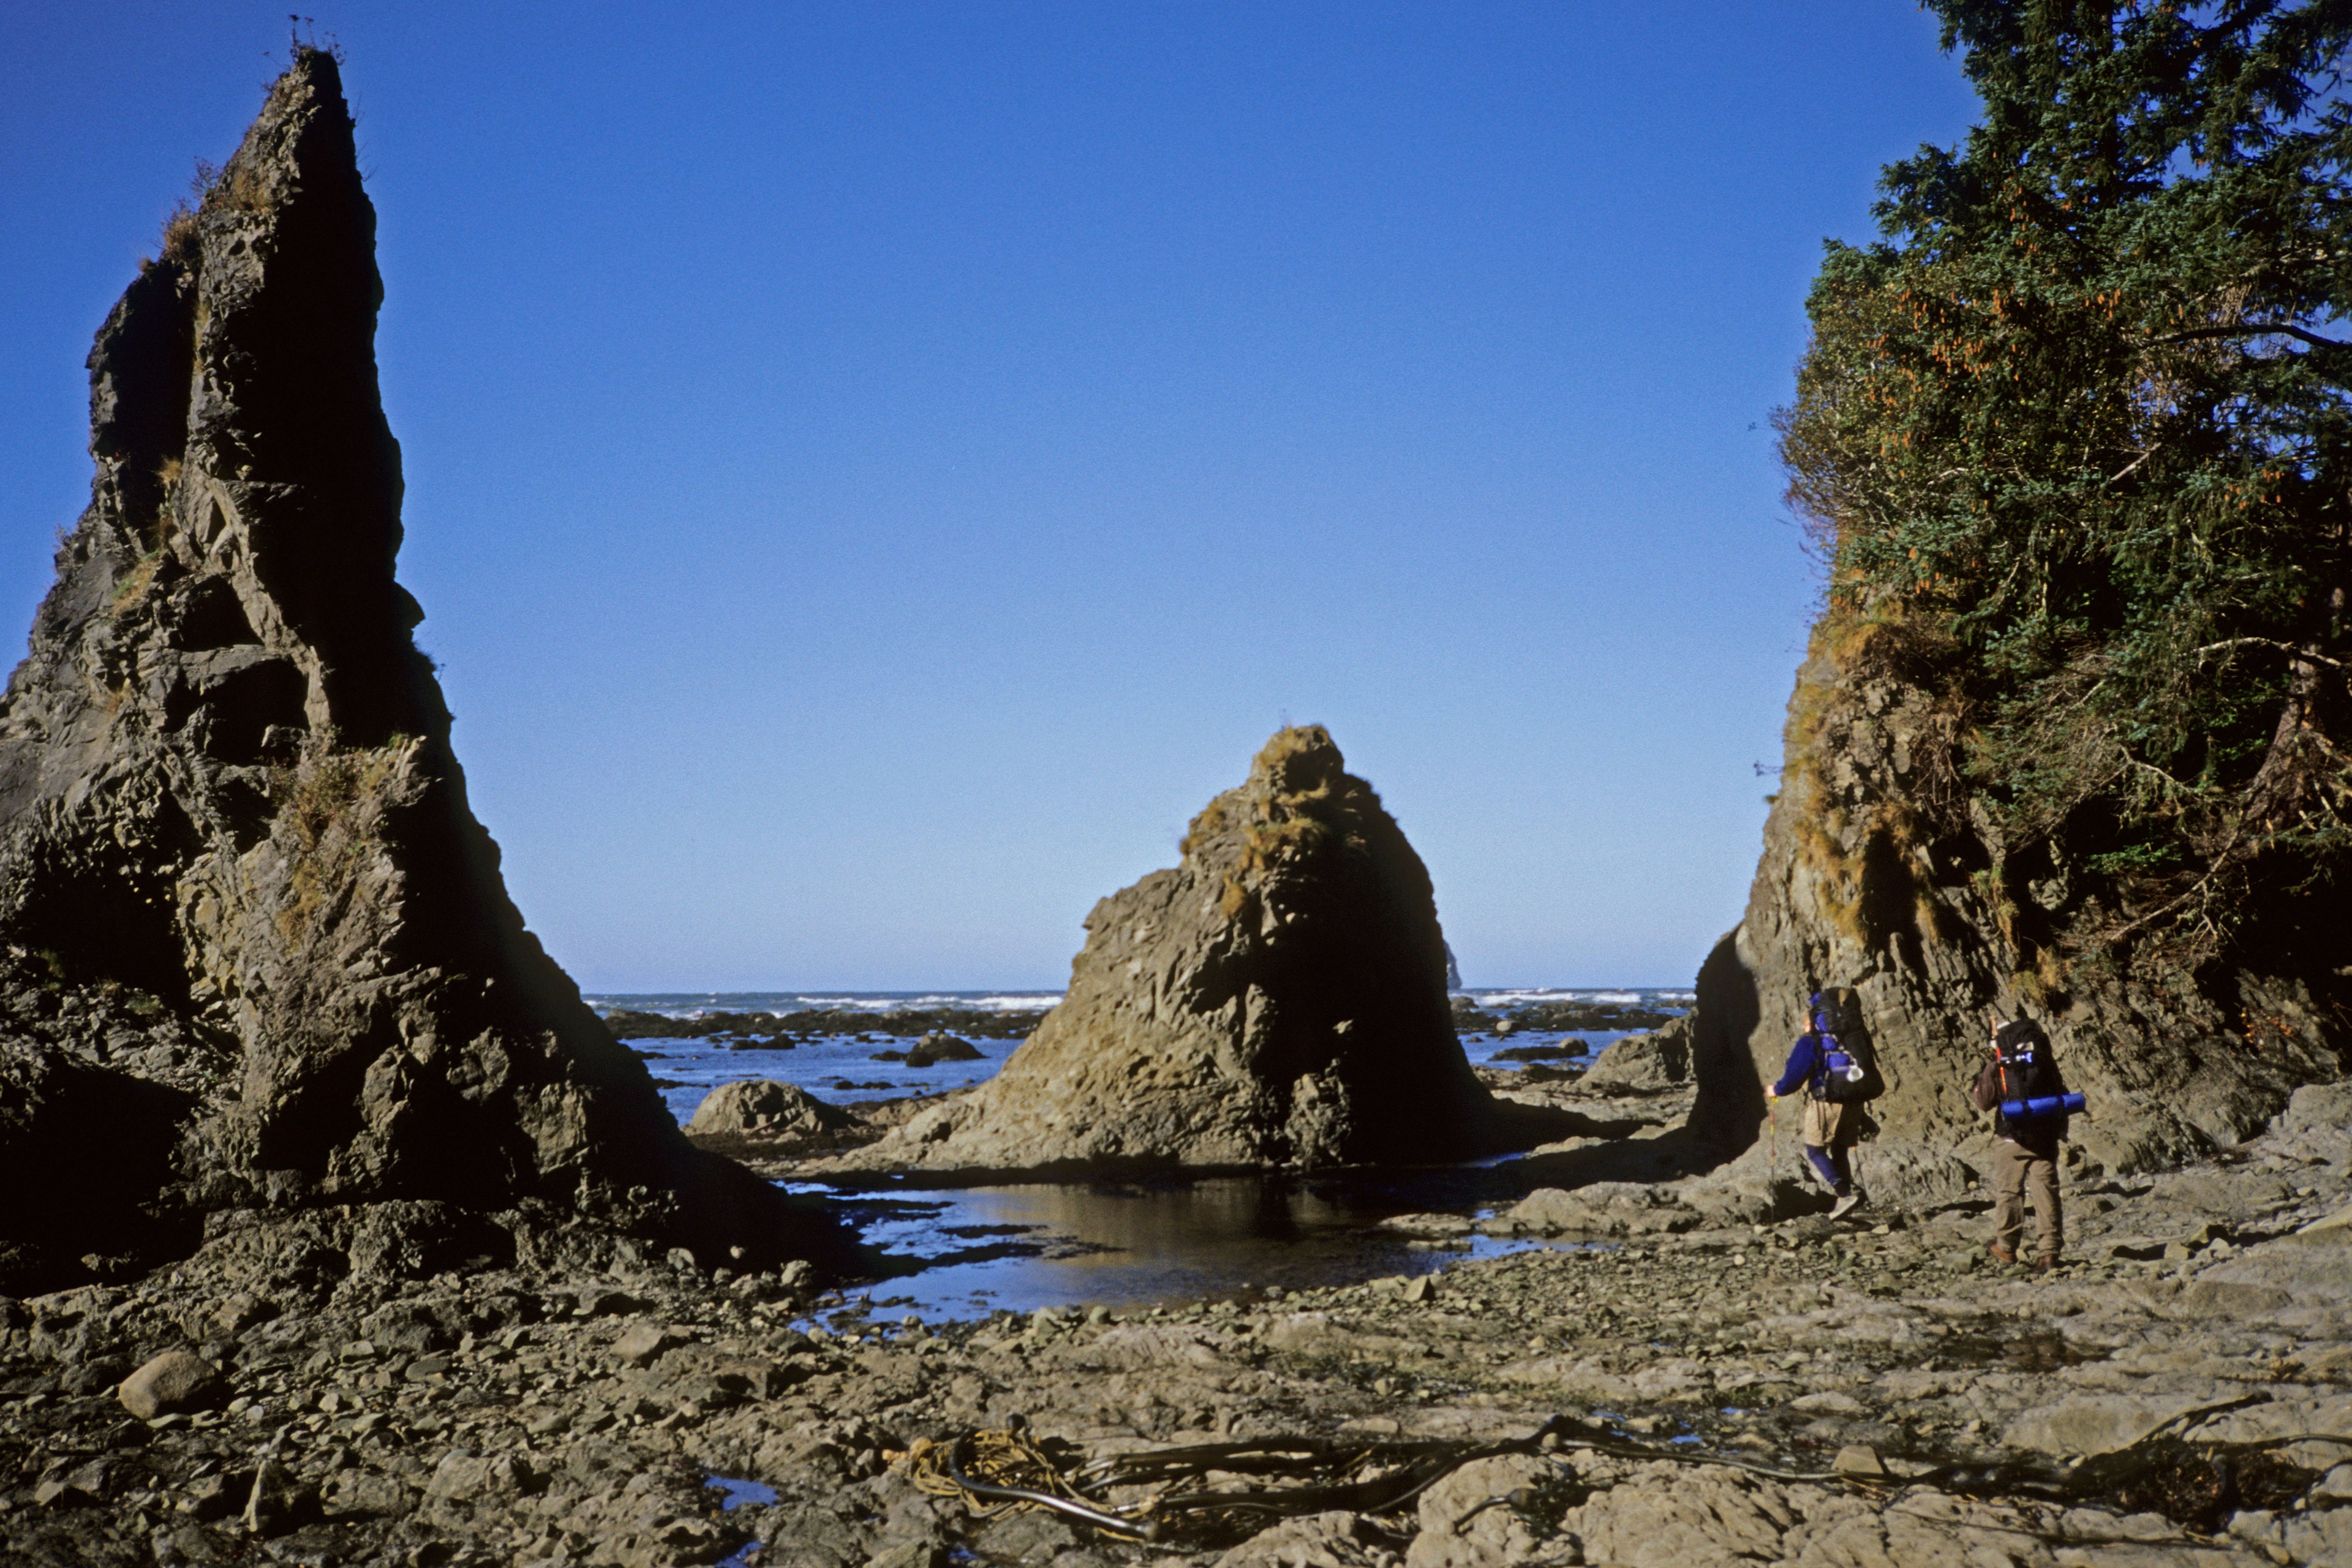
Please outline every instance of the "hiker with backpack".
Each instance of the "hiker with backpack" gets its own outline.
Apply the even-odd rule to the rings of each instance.
[[[2057,1265],[2063,1247],[2063,1222],[2056,1168],[2059,1143],[2066,1137],[2070,1113],[2084,1109],[2084,1097],[2067,1092],[2050,1040],[2040,1023],[2023,1017],[1993,1025],[1992,1057],[1972,1087],[1971,1100],[1979,1110],[1994,1110],[1993,1185],[1995,1234],[1987,1249],[1999,1263],[2015,1264],[2023,1239],[2025,1211],[2030,1194],[2036,1228],[2035,1268],[2046,1272]]]
[[[1780,1100],[1804,1089],[1806,1096],[1801,1134],[1807,1163],[1836,1196],[1830,1218],[1841,1218],[1866,1202],[1853,1180],[1851,1151],[1862,1135],[1865,1116],[1862,1103],[1875,1096],[1880,1085],[1857,1041],[1839,1037],[1853,1035],[1841,1008],[1816,991],[1811,997],[1811,1028],[1796,1039],[1781,1079],[1764,1089],[1768,1100]]]

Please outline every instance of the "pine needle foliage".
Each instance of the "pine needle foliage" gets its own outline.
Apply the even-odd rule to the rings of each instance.
[[[1982,103],[1982,121],[1957,149],[1928,148],[1884,170],[1876,244],[1831,244],[1808,302],[1812,333],[1792,405],[1778,416],[1791,504],[1811,529],[1827,570],[1827,626],[1898,615],[1952,649],[1945,676],[1974,718],[1964,765],[2008,843],[2061,847],[2105,888],[2101,945],[2153,935],[2176,956],[2210,957],[2247,940],[2252,911],[2298,904],[2336,886],[2352,846],[2352,703],[2347,703],[2347,524],[2352,519],[2352,114],[2344,73],[2352,8],[2345,0],[2250,0],[2199,5],[2088,0],[1929,0]]]

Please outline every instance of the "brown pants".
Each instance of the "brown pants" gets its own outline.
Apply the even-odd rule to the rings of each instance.
[[[1993,1153],[1994,1217],[1997,1244],[2013,1255],[2021,1255],[2027,1199],[2030,1191],[2036,1225],[2038,1257],[2057,1258],[2063,1248],[2063,1229],[2055,1161],[2026,1150],[2011,1141],[1996,1142]]]

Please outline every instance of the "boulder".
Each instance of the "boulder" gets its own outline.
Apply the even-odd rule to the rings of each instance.
[[[2281,1118],[2282,1130],[2290,1134],[2326,1131],[2340,1135],[2352,1134],[2352,1079],[2329,1083],[2305,1085],[2296,1089]]]
[[[1866,1445],[1848,1445],[1843,1447],[1833,1460],[1832,1468],[1834,1473],[1871,1480],[1885,1481],[1889,1474],[1876,1452]],[[1853,1401],[1853,1413],[1860,1413],[1863,1408],[1858,1401]],[[1794,1402],[1801,1406],[1804,1401]]]
[[[1678,1088],[1691,1081],[1692,1062],[1687,1021],[1679,1018],[1659,1029],[1622,1038],[1603,1048],[1580,1081],[1584,1089],[1650,1091]]]
[[[867,1562],[866,1568],[941,1568],[950,1560],[947,1548],[929,1539],[915,1539],[886,1546]],[[1084,1560],[1086,1553],[1071,1552],[1070,1557]]]
[[[153,1357],[132,1373],[118,1388],[118,1400],[131,1415],[144,1420],[200,1408],[216,1398],[223,1386],[218,1370],[201,1357],[184,1351],[169,1351]]]
[[[841,1163],[846,1167],[985,1171],[1134,1166],[1248,1167],[1452,1160],[1498,1146],[1505,1126],[1455,1039],[1445,988],[1445,948],[1426,870],[1369,784],[1346,772],[1339,750],[1321,727],[1284,728],[1260,752],[1244,784],[1218,796],[1191,823],[1178,867],[1153,872],[1094,908],[1065,999],[986,1085],[924,1112]]]
[[[971,1061],[984,1059],[983,1053],[969,1042],[950,1034],[934,1032],[922,1037],[906,1055],[906,1065],[911,1068],[926,1068],[943,1061]]]
[[[684,1342],[683,1338],[665,1325],[651,1323],[641,1323],[627,1330],[614,1342],[613,1352],[614,1358],[631,1366],[642,1367],[651,1364],[666,1352]]]
[[[850,1125],[855,1120],[847,1111],[823,1101],[796,1086],[777,1080],[757,1079],[722,1085],[707,1095],[685,1127],[690,1136],[738,1135],[778,1139],[800,1139],[821,1135]]]
[[[2278,1128],[2287,1137],[2284,1151],[2304,1159],[2339,1163],[2352,1159],[2352,1080],[2306,1086],[2298,1088],[2278,1120]]]
[[[394,577],[403,491],[401,455],[380,406],[373,342],[382,283],[337,61],[306,47],[275,84],[243,142],[107,316],[89,360],[94,486],[0,705],[0,1006],[12,1022],[0,1053],[0,1289],[42,1290],[186,1254],[210,1214],[410,1201],[488,1212],[542,1198],[564,1214],[763,1262],[834,1245],[833,1223],[803,1217],[775,1189],[686,1143],[636,1058],[618,1045],[523,924],[501,881],[497,847],[471,814],[434,666],[412,637],[423,611]]]

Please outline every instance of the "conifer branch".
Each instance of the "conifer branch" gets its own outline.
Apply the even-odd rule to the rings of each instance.
[[[2225,639],[2200,647],[2194,650],[2200,658],[2208,653],[2234,647],[2249,645],[2265,647],[2291,654],[2295,658],[2341,669],[2348,668],[2343,662],[2284,641],[2255,636],[2243,636]]]
[[[2197,328],[2163,335],[2149,340],[2151,344],[2159,345],[2230,337],[2280,335],[2294,338],[2316,349],[2340,349],[2352,347],[2352,343],[2326,338],[2302,328],[2287,324],[2250,322],[2234,325]]]

